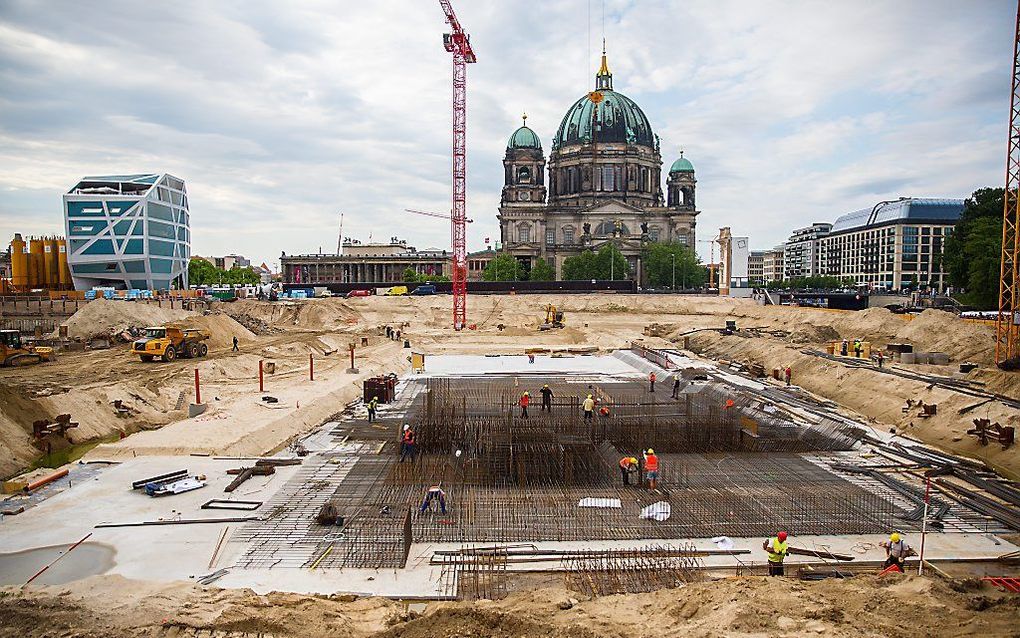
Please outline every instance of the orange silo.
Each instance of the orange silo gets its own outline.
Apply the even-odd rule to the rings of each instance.
[[[16,233],[11,243],[12,265],[12,282],[15,287],[19,289],[26,289],[28,286],[28,258],[25,240],[20,233]]]
[[[37,288],[45,285],[42,271],[44,263],[44,253],[43,242],[42,238],[32,237],[29,240],[29,275],[28,288]]]
[[[72,282],[69,270],[67,255],[67,243],[65,238],[57,238],[58,276],[58,282],[62,290],[69,290],[72,286]]]
[[[56,276],[57,254],[55,248],[55,237],[43,237],[43,267],[41,273],[41,279],[40,286],[49,289],[54,289],[58,288],[58,283]]]

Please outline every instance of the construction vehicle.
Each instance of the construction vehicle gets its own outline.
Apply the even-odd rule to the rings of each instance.
[[[564,328],[564,312],[557,310],[556,306],[549,304],[546,308],[546,313],[545,322],[539,326],[539,330],[548,330],[554,328]]]
[[[133,342],[132,351],[139,356],[143,362],[148,362],[158,357],[165,362],[170,362],[179,357],[188,358],[204,357],[208,352],[208,345],[203,342],[212,336],[203,330],[169,326],[146,328],[144,337]]]
[[[29,365],[54,360],[54,352],[51,347],[35,346],[30,346],[23,344],[19,330],[0,330],[0,366],[7,367]]]

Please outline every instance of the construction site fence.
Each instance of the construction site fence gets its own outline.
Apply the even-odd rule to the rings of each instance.
[[[511,281],[495,282],[473,281],[467,282],[468,294],[526,294],[606,292],[621,293],[638,293],[637,282],[630,280],[585,280],[583,281]],[[286,291],[325,287],[333,294],[345,294],[353,290],[359,290],[406,286],[410,292],[422,283],[418,282],[385,281],[381,282],[359,282],[355,283],[333,282],[284,283],[283,286]],[[452,282],[429,282],[436,287],[436,293],[452,293]]]

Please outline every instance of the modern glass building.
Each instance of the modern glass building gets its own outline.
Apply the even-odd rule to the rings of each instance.
[[[160,290],[187,287],[188,263],[191,255],[188,198],[183,180],[167,174],[140,174],[91,177],[83,178],[63,196],[63,203],[68,250],[68,262],[75,289],[82,290],[98,286]]]

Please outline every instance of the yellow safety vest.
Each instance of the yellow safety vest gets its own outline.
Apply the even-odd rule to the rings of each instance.
[[[776,536],[770,540],[770,549],[767,550],[769,562],[778,564],[782,564],[787,553],[788,544],[785,542],[781,542]]]

